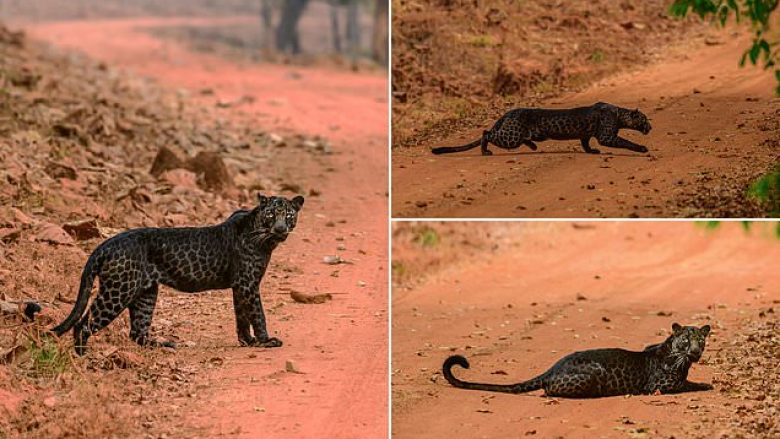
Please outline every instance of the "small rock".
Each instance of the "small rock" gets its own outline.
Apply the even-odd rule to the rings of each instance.
[[[302,373],[304,372],[299,371],[296,366],[294,362],[291,360],[286,360],[285,365],[285,371],[289,373],[303,374]]]
[[[25,214],[20,210],[16,208],[11,208],[11,211],[13,215],[14,220],[24,225],[29,225],[33,223],[33,219],[28,216]]]
[[[269,133],[268,136],[269,142],[271,146],[279,147],[283,147],[287,145],[286,144],[285,139],[281,136],[277,134],[273,133]]]
[[[326,264],[329,265],[334,265],[345,264],[349,263],[349,262],[337,255],[329,255],[324,257],[322,261]]]
[[[392,94],[393,98],[397,100],[400,103],[406,103],[408,98],[407,93],[403,91],[394,91]]]
[[[53,408],[56,404],[57,400],[56,396],[49,396],[43,400],[43,405],[49,408]]]
[[[86,220],[67,223],[62,226],[65,231],[77,240],[86,240],[101,237],[101,233],[99,228],[95,219],[88,219]]]
[[[66,178],[64,179],[76,180],[77,176],[77,171],[73,167],[63,164],[54,162],[50,162],[45,166],[44,170],[49,176],[55,179]]]
[[[174,169],[164,172],[160,177],[160,179],[174,186],[193,189],[198,188],[197,181],[197,176],[194,172],[184,169]]]
[[[61,245],[72,245],[76,242],[73,239],[64,229],[57,225],[50,223],[43,223],[34,238],[38,241],[51,243]]]
[[[149,173],[155,177],[160,177],[160,175],[169,170],[180,168],[184,168],[184,161],[179,158],[171,149],[163,146],[158,151],[157,155],[156,155]]]

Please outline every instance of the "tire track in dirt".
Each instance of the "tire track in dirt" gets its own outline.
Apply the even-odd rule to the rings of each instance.
[[[747,234],[736,224],[728,224],[713,232],[689,223],[613,222],[574,227],[569,223],[517,223],[496,225],[504,235],[515,229],[518,242],[502,245],[503,250],[472,258],[470,263],[445,268],[421,284],[393,296],[392,347],[393,436],[401,437],[517,437],[527,435],[538,437],[711,437],[725,424],[708,424],[706,419],[733,417],[738,403],[717,388],[714,392],[590,400],[551,400],[536,392],[520,396],[460,390],[449,386],[439,372],[443,360],[452,353],[462,353],[471,361],[472,369],[455,371],[463,379],[505,383],[521,381],[536,375],[570,352],[601,347],[619,347],[638,350],[668,335],[672,322],[713,325],[714,330],[701,363],[692,367],[690,379],[710,383],[721,372],[709,361],[738,333],[746,317],[780,299],[780,282],[772,263],[780,254],[773,227],[756,226]]]
[[[162,294],[157,319],[173,315],[169,320],[186,322],[177,332],[185,339],[195,340],[195,345],[176,353],[194,362],[219,361],[207,377],[197,376],[198,399],[182,404],[188,409],[174,436],[208,432],[209,436],[270,437],[380,437],[387,432],[387,266],[387,168],[386,79],[380,74],[357,74],[328,69],[261,65],[237,65],[213,56],[194,54],[172,42],[157,40],[138,29],[145,26],[179,25],[204,20],[184,19],[136,19],[35,24],[24,27],[33,37],[153,79],[165,86],[193,90],[210,89],[214,93],[193,96],[203,106],[213,106],[218,102],[235,102],[248,95],[254,99],[223,111],[224,117],[259,124],[270,130],[324,136],[332,141],[333,154],[322,161],[300,160],[301,151],[291,148],[275,169],[259,169],[256,174],[293,172],[307,178],[293,182],[322,193],[308,198],[295,235],[280,248],[261,288],[269,319],[269,330],[286,342],[284,348],[271,350],[237,348],[229,293],[189,297],[171,296],[170,289]],[[319,306],[294,304],[287,297],[289,289],[335,292],[333,301]],[[340,242],[347,248],[338,253],[355,264],[330,267],[321,263],[323,255],[336,254]],[[290,359],[301,374],[285,372],[285,361]]]
[[[655,129],[647,136],[632,132],[623,132],[625,137],[649,147],[650,153],[645,156],[601,146],[601,156],[586,155],[577,142],[548,141],[541,143],[539,151],[508,152],[493,147],[494,157],[481,157],[479,150],[444,156],[434,156],[426,149],[393,149],[393,189],[392,212],[395,217],[658,217],[702,215],[707,213],[690,206],[678,206],[681,197],[699,192],[704,186],[713,187],[746,181],[777,163],[780,151],[767,140],[778,134],[766,131],[766,121],[776,120],[780,111],[780,101],[773,96],[774,84],[772,75],[758,68],[738,68],[737,61],[749,41],[744,38],[725,38],[724,44],[704,47],[688,56],[681,54],[633,73],[621,74],[598,83],[580,93],[569,94],[545,103],[544,107],[559,108],[587,105],[600,101],[644,110]],[[462,144],[479,137],[481,131],[474,130],[442,145]]]

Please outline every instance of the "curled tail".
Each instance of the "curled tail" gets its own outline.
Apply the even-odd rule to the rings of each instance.
[[[440,147],[434,148],[430,151],[434,154],[442,154],[449,153],[460,152],[475,148],[481,144],[482,139],[478,139],[470,143],[462,146],[448,147]]]
[[[460,380],[453,375],[451,369],[455,364],[467,369],[469,368],[469,363],[465,357],[458,355],[454,355],[446,359],[443,365],[443,374],[449,383],[455,387],[467,389],[488,391],[510,393],[523,393],[541,389],[543,384],[543,375],[521,383],[502,385],[496,384],[474,383]]]
[[[97,261],[96,252],[94,252],[89,258],[82,273],[82,275],[77,299],[72,311],[62,323],[51,329],[55,334],[60,336],[74,326],[84,313],[86,309],[94,280],[97,275],[99,268]]]

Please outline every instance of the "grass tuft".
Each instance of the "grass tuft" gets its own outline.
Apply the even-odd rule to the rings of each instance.
[[[440,240],[439,234],[433,229],[429,227],[424,227],[418,231],[417,235],[414,240],[420,245],[427,248],[434,247],[439,244]]]
[[[24,368],[29,376],[33,378],[53,379],[73,367],[73,358],[69,348],[47,333],[33,332],[27,334],[27,353],[29,356],[29,360]]]

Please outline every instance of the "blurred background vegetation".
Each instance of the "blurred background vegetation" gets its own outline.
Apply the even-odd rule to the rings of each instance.
[[[19,21],[81,20],[91,19],[153,17],[256,17],[255,24],[222,24],[155,28],[154,32],[160,35],[222,43],[242,52],[253,60],[275,61],[274,53],[295,56],[333,55],[351,61],[354,67],[358,61],[370,61],[385,68],[388,60],[388,0],[125,0],[0,0],[0,18],[6,22]],[[200,44],[203,49],[207,44]]]

